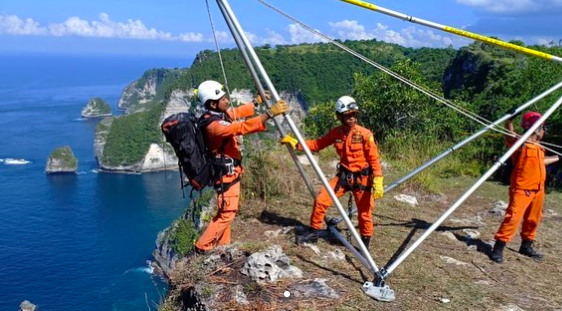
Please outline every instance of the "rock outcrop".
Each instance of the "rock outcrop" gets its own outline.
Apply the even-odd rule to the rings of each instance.
[[[77,169],[78,161],[74,155],[72,149],[68,146],[64,146],[58,148],[53,151],[47,160],[46,169],[46,173],[49,174],[72,173],[76,173]]]
[[[84,118],[94,118],[112,116],[112,111],[110,105],[102,99],[98,97],[90,99],[86,107],[82,110],[81,115]]]
[[[156,246],[152,254],[157,268],[162,272],[164,276],[169,277],[176,268],[178,262],[182,257],[176,245],[178,235],[189,236],[195,236],[194,232],[205,225],[205,220],[209,220],[216,204],[216,198],[212,191],[193,200],[181,218],[173,222],[171,226],[159,232],[156,241]],[[185,245],[183,251],[188,251],[194,245]],[[188,226],[183,225],[188,224]]]
[[[118,109],[126,112],[127,114],[137,112],[145,111],[146,107],[145,105],[154,100],[161,88],[163,82],[170,77],[176,77],[180,75],[182,71],[178,69],[166,69],[160,68],[146,71],[141,78],[129,84],[123,91],[118,103]]]
[[[20,304],[20,310],[23,311],[35,311],[36,309],[36,305],[32,304],[32,303],[26,300]]]

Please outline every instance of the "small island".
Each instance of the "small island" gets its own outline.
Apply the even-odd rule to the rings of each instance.
[[[57,174],[72,173],[76,173],[77,169],[78,161],[74,155],[72,149],[68,146],[64,146],[56,149],[52,152],[47,161],[46,168],[46,174]]]
[[[95,118],[111,116],[112,114],[112,110],[110,106],[107,102],[102,99],[98,97],[93,97],[95,98],[90,99],[86,107],[82,110],[81,115],[84,118]]]

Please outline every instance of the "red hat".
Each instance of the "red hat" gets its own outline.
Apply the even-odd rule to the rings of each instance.
[[[523,117],[521,123],[521,127],[526,130],[533,126],[535,122],[541,118],[541,114],[537,112],[527,112]]]

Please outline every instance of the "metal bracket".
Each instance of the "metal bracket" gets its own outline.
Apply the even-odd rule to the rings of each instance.
[[[379,301],[387,302],[391,302],[395,300],[395,294],[393,290],[387,285],[385,283],[386,277],[389,275],[383,267],[376,275],[375,279],[371,282],[365,282],[362,288],[365,293],[369,296]]]
[[[387,285],[377,286],[372,282],[368,282],[370,281],[364,283],[362,288],[365,293],[366,294],[371,297],[379,301],[386,302],[391,302],[395,300],[395,294],[393,290]]]

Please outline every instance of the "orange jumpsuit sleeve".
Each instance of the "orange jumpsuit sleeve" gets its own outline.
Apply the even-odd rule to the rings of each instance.
[[[249,117],[254,115],[255,111],[255,107],[253,103],[252,102],[236,107],[232,108],[227,111],[227,113],[232,120],[236,119]]]
[[[333,144],[335,139],[336,135],[335,129],[333,129],[325,135],[315,140],[307,140],[306,143],[309,149],[313,152],[317,152]],[[302,145],[298,144],[296,149],[302,151]]]
[[[364,150],[366,159],[370,166],[373,172],[373,176],[383,176],[378,149],[378,148],[375,142],[374,136],[369,130],[368,136],[364,143]]]
[[[266,130],[266,126],[262,121],[260,116],[259,116],[240,122],[235,122],[231,123],[226,121],[215,121],[208,125],[207,130],[208,135],[215,137],[222,137],[222,138],[247,134],[264,131]]]

